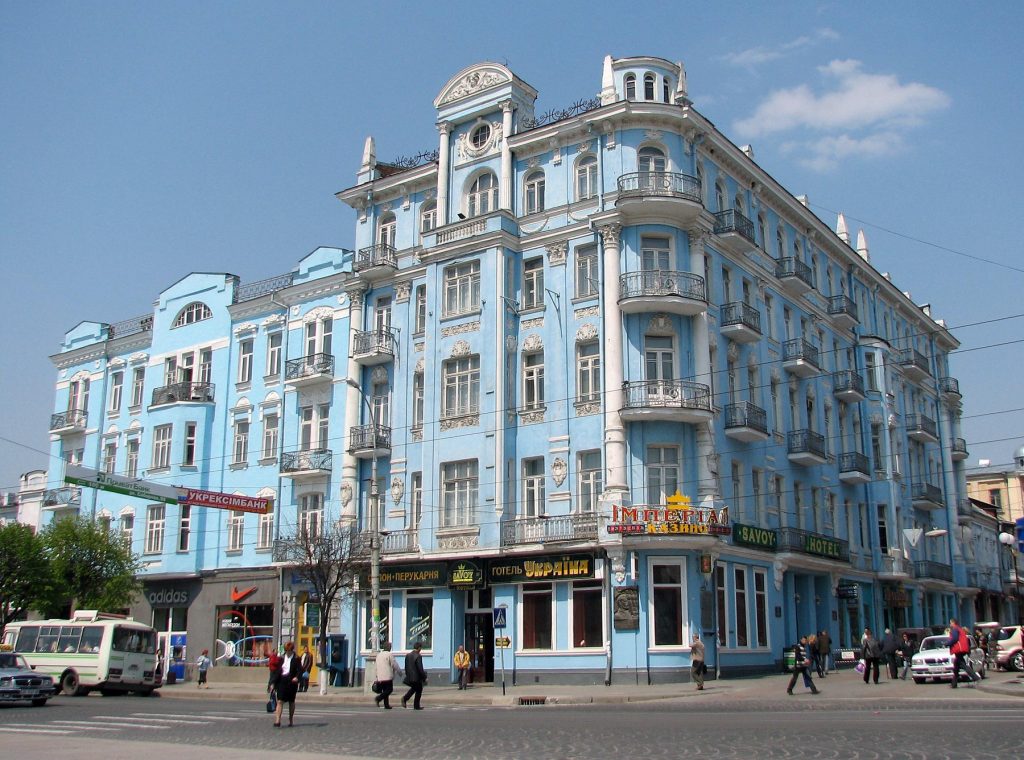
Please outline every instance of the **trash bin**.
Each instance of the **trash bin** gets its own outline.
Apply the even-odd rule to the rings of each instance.
[[[796,660],[795,648],[793,646],[784,648],[782,664],[783,672],[787,673],[791,673],[795,670]]]

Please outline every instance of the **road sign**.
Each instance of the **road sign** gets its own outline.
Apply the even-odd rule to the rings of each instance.
[[[504,629],[507,625],[506,608],[502,607],[493,608],[493,629]]]
[[[505,636],[495,637],[495,646],[502,649],[511,647],[511,641],[510,637]]]

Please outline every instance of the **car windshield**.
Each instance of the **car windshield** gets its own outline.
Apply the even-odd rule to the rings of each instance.
[[[949,649],[950,643],[949,638],[944,636],[932,637],[927,638],[922,642],[921,651],[941,649]]]
[[[7,669],[17,668],[24,669],[28,669],[27,663],[21,655],[10,653],[0,653],[0,668]]]

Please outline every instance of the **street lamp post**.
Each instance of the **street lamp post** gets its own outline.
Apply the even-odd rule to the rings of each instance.
[[[1021,607],[1020,573],[1015,549],[1016,537],[1012,534],[1008,532],[1001,532],[998,537],[1001,544],[1006,547],[1013,573],[1015,585],[1015,602],[1017,618],[1016,623],[1020,624],[1022,620]]]

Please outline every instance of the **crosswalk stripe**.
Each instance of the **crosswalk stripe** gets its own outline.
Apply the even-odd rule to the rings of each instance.
[[[203,725],[206,721],[195,719],[182,719],[160,718],[139,718],[131,716],[95,716],[95,719],[102,720],[117,720],[128,721],[151,722],[193,725]]]
[[[196,716],[196,720],[200,719],[207,721],[238,721],[243,719],[239,717],[228,717],[208,715],[204,713],[200,716]],[[139,713],[132,713],[132,717],[147,718],[163,718],[165,714]]]
[[[46,725],[57,727],[68,727],[76,730],[89,731],[116,732],[122,730],[116,727],[102,726],[94,725],[85,721],[60,720],[56,721],[52,721]]]
[[[9,726],[0,727],[0,732],[11,733],[28,733],[37,734],[60,735],[67,735],[73,733],[71,730],[54,730],[42,728],[17,728]]]
[[[165,730],[171,728],[171,726],[165,725],[150,725],[138,722],[123,722],[111,720],[105,720],[102,725],[109,726],[115,726],[123,728],[132,728],[150,730]]]

